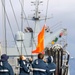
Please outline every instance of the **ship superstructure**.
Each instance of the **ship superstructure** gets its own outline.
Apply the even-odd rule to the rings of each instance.
[[[41,11],[40,13],[38,8],[39,6],[43,1],[36,0],[31,2],[31,3],[35,5],[35,12],[33,16],[28,18],[26,16],[24,8],[24,0],[21,1],[19,0],[21,7],[21,28],[18,28],[18,30],[14,36],[13,31],[11,25],[10,20],[6,11],[5,4],[5,0],[1,0],[2,4],[3,14],[3,21],[4,31],[5,29],[4,34],[5,39],[4,37],[5,43],[1,46],[3,46],[2,49],[2,54],[5,53],[10,56],[10,59],[9,60],[14,69],[16,75],[17,73],[18,75],[18,69],[15,70],[15,67],[18,66],[17,59],[19,55],[24,55],[28,57],[33,57],[35,59],[37,55],[38,54],[34,54],[33,55],[32,50],[35,50],[38,43],[38,35],[40,32],[42,28],[40,28],[39,22],[43,20],[45,20],[45,24],[46,24],[46,20],[52,17],[47,17],[48,4],[49,0],[48,0],[47,5],[46,16],[42,18],[40,15]],[[44,51],[46,56],[51,55],[52,55],[57,66],[56,73],[55,71],[54,75],[69,75],[69,68],[68,64],[69,60],[69,53],[65,50],[67,45],[67,43],[65,39],[65,38],[67,34],[67,29],[63,28],[62,28],[58,30],[58,29],[55,31],[51,31],[51,27],[50,29],[48,26],[46,26],[44,36]],[[6,34],[6,26],[5,22],[8,21],[9,26],[14,40],[14,44],[13,47],[8,47],[7,43],[8,45]],[[33,29],[30,27],[29,26],[23,29],[24,20],[26,20],[28,23],[28,20],[30,20],[34,21],[34,29]],[[14,9],[12,5],[11,0],[9,0],[10,2],[14,17],[16,21],[17,26],[18,25],[16,16],[14,10]]]

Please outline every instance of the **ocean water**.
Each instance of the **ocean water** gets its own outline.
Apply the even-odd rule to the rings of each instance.
[[[70,75],[75,75],[75,58],[71,58],[69,62],[70,71]]]

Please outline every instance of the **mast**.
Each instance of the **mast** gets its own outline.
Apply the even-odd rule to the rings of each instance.
[[[7,43],[6,30],[6,21],[5,8],[5,0],[2,0],[2,19],[3,31],[3,40],[4,52],[5,53],[7,54]]]
[[[40,24],[39,23],[40,19],[39,6],[42,2],[42,1],[37,0],[35,1],[30,2],[34,4],[32,5],[35,5],[35,12],[33,18],[32,16],[32,20],[35,22],[34,31],[34,37],[33,35],[35,42],[36,40],[36,45],[37,43],[37,35],[39,34],[40,30]]]
[[[40,19],[38,12],[39,0],[36,0],[35,3],[35,14],[33,18],[35,22],[35,27],[34,31],[35,29],[35,34],[37,33],[38,34],[40,30],[39,21],[39,17]],[[35,35],[35,36],[36,36],[37,35]]]
[[[23,31],[23,24],[24,20],[23,22],[24,18],[23,20],[23,14],[24,10],[23,12],[24,8],[24,0],[22,0],[21,3],[22,4],[21,9],[21,31]]]
[[[24,8],[24,0],[22,0],[21,3],[22,4],[21,9],[21,30],[23,33],[23,26],[24,18],[23,20],[24,14],[24,10],[23,12]],[[22,51],[23,41],[21,41],[21,54],[22,56]],[[21,37],[22,39],[22,34]]]

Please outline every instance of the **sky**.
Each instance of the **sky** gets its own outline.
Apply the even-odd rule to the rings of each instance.
[[[67,28],[68,33],[67,36],[67,41],[68,45],[67,49],[70,53],[71,56],[75,57],[75,0],[49,0],[49,4],[48,9],[47,17],[51,17],[49,16],[53,15],[53,18],[47,21],[46,22],[47,25],[50,26],[55,25],[56,23],[61,21],[62,22],[62,26],[63,28]],[[18,27],[17,29],[16,23],[14,19],[14,18],[11,8],[9,1],[10,0],[5,0],[6,2],[6,9],[8,16],[9,18],[10,16],[10,21],[13,29],[14,31],[14,35],[16,31],[17,33]],[[11,0],[16,14],[16,16],[18,20],[19,28],[21,25],[21,19],[19,18],[21,18],[20,14],[21,16],[20,12],[21,14],[21,9],[20,5],[19,0]],[[33,4],[30,3],[30,1],[36,1],[34,0],[25,0],[24,6],[25,10],[26,16],[29,16],[35,12],[31,10],[34,10],[35,9],[33,5]],[[2,27],[2,11],[1,0],[0,1],[0,39],[2,42],[3,35],[3,33],[2,30],[3,32]],[[39,10],[42,11],[43,14],[40,15],[45,15],[46,11],[47,0],[43,0],[44,2],[42,6],[41,4]],[[7,38],[12,37],[10,30],[10,28],[8,24],[8,22],[6,23],[7,25],[7,34],[8,34]],[[29,24],[32,28],[33,24],[32,26],[33,22],[33,21],[30,21]],[[27,25],[27,23],[26,20],[24,23],[26,24],[23,26]],[[43,26],[44,22],[45,21],[41,22]],[[32,7],[30,6],[31,4],[32,6]],[[11,39],[10,40],[11,42]]]

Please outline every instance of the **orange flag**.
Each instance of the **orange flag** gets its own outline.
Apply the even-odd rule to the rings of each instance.
[[[33,53],[38,53],[43,52],[44,48],[44,35],[45,29],[45,25],[44,25],[41,31],[38,35],[38,44],[35,51],[34,49],[32,52]]]

